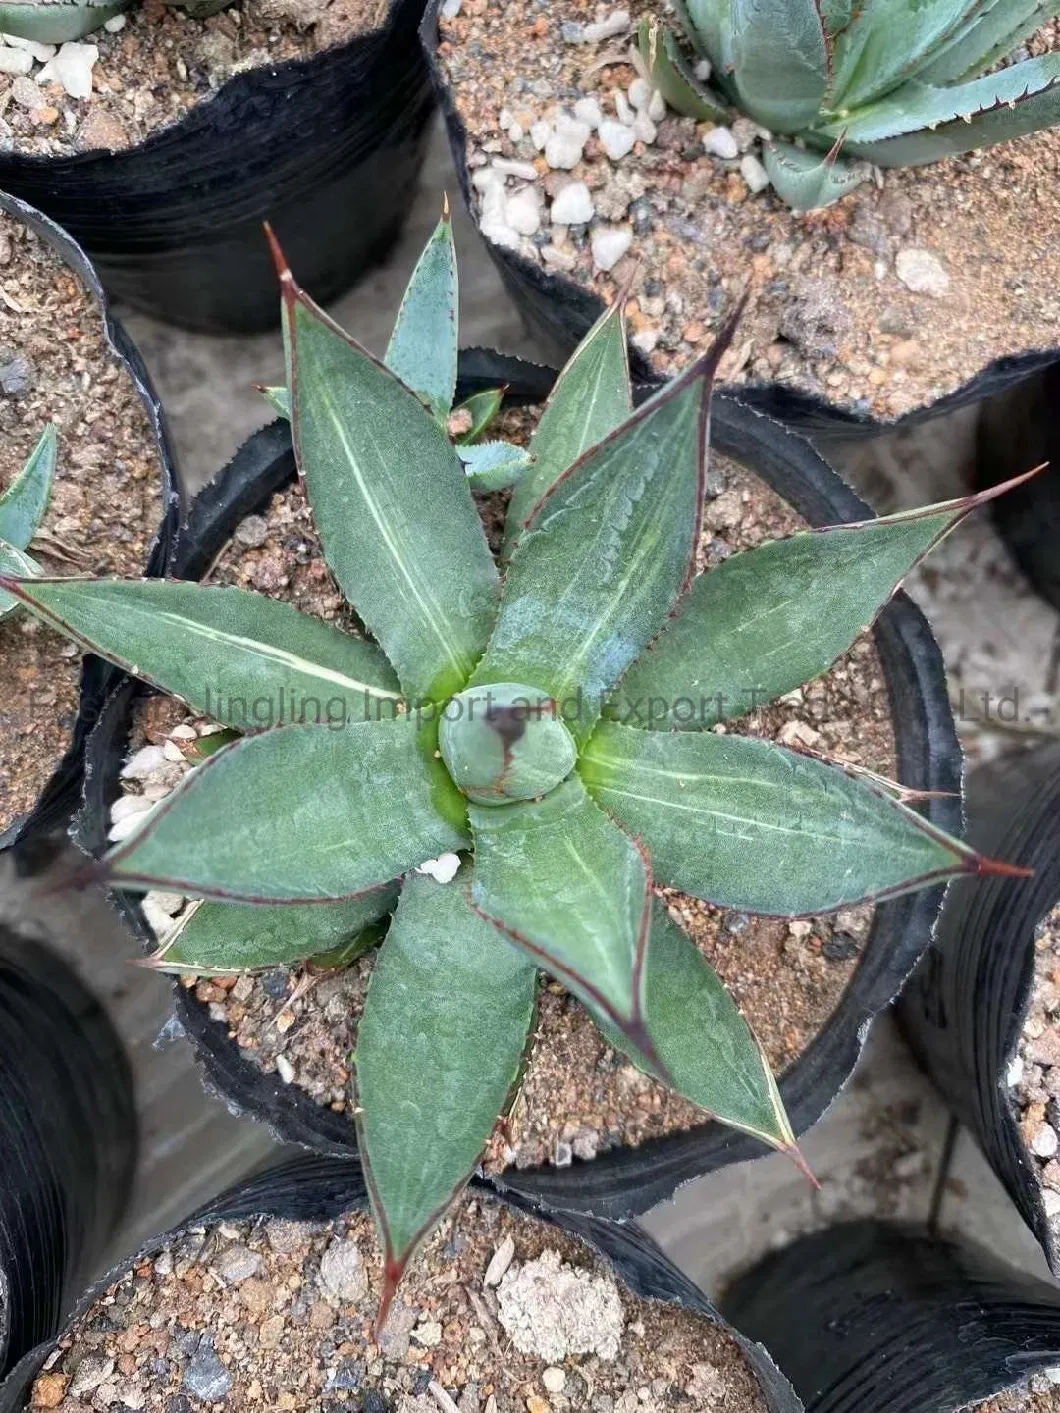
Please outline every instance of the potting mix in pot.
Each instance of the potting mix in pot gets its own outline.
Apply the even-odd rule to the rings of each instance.
[[[879,769],[827,760],[805,737],[807,713],[768,718],[767,703],[816,701],[814,681],[852,648],[907,570],[978,502],[973,498],[857,525],[765,538],[792,525],[762,523],[755,548],[701,560],[711,386],[732,325],[709,353],[632,411],[621,305],[603,317],[564,370],[526,448],[480,436],[496,397],[452,409],[456,376],[456,271],[450,224],[443,218],[414,272],[383,364],[336,327],[297,286],[279,254],[290,387],[270,394],[289,413],[306,502],[289,495],[237,536],[233,557],[216,585],[11,576],[0,581],[31,613],[180,699],[186,708],[128,763],[150,809],[125,804],[103,870],[111,885],[149,894],[163,936],[159,964],[188,972],[239,976],[209,994],[218,1019],[238,1034],[256,983],[283,997],[275,969],[314,961],[361,969],[355,983],[304,980],[317,1035],[338,1017],[345,1064],[352,1046],[353,1115],[385,1258],[385,1306],[414,1250],[462,1187],[507,1111],[535,1030],[539,971],[570,993],[615,1052],[629,1094],[653,1080],[688,1102],[678,1122],[713,1116],[799,1158],[763,1049],[699,946],[701,903],[709,900],[737,938],[749,915],[808,920],[965,874],[1009,872],[929,825]],[[504,524],[492,552],[472,492],[513,486]],[[783,745],[746,734],[746,711],[757,703],[756,730],[795,721]],[[273,536],[292,556],[240,557]],[[299,608],[260,591],[291,590]],[[361,1007],[354,1037],[343,1011]]]
[[[577,0],[472,3],[443,6],[437,62],[464,135],[472,196],[483,233],[503,251],[608,300],[632,281],[628,313],[634,345],[661,371],[674,373],[708,345],[748,281],[753,292],[724,376],[787,385],[847,408],[889,419],[957,388],[998,357],[1055,344],[1060,280],[1060,73],[1056,4],[969,0],[926,5],[899,0],[863,5],[786,0],[750,5],[728,0],[631,1],[620,6]],[[555,285],[539,297],[563,303],[570,293]]]
[[[1043,918],[1034,937],[1034,978],[1027,1015],[1024,1019],[1017,1049],[1005,1077],[1019,1120],[1023,1138],[1030,1151],[1042,1189],[1042,1198],[1050,1229],[1054,1257],[1060,1246],[1060,906]]]
[[[130,369],[109,344],[103,315],[94,295],[51,245],[15,215],[0,215],[0,563],[21,573],[140,574],[162,519],[162,474],[156,433]],[[0,597],[0,834],[29,812],[71,744],[77,712],[81,657],[76,647],[4,595]]]
[[[197,1226],[138,1263],[93,1304],[52,1352],[31,1393],[31,1407],[91,1410],[121,1406],[166,1413],[175,1408],[220,1402],[228,1409],[326,1410],[357,1406],[367,1413],[509,1413],[569,1408],[630,1413],[715,1407],[730,1413],[765,1413],[767,1404],[736,1340],[703,1317],[673,1304],[633,1296],[617,1282],[613,1270],[580,1241],[477,1194],[458,1203],[427,1243],[383,1330],[373,1328],[384,1276],[367,1215],[355,1212],[331,1224],[276,1219]]]
[[[247,0],[227,6],[223,0],[44,0],[10,0],[0,5],[0,130],[10,151],[51,157],[96,149],[119,150],[135,145],[210,98],[233,74],[314,55],[376,28],[386,19],[387,0]]]

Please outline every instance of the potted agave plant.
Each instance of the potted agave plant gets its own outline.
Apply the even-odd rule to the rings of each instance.
[[[157,965],[230,984],[203,993],[214,1027],[237,1034],[254,988],[241,974],[316,960],[361,976],[352,1044],[357,1140],[384,1249],[388,1292],[489,1146],[492,1170],[519,1188],[503,1124],[526,1057],[550,1042],[534,1025],[542,971],[565,999],[559,1016],[570,1038],[570,1011],[616,1055],[627,1098],[686,1102],[667,1119],[677,1129],[715,1119],[799,1159],[794,1131],[761,1045],[692,936],[702,906],[790,919],[825,915],[926,889],[956,875],[1006,874],[910,807],[907,790],[866,766],[834,762],[746,733],[747,702],[777,701],[826,671],[850,647],[911,566],[977,503],[973,499],[767,542],[699,574],[713,377],[729,337],[633,410],[620,308],[604,317],[561,375],[525,449],[503,439],[453,444],[481,427],[489,395],[452,412],[457,365],[455,260],[450,223],[444,217],[414,272],[383,364],[332,323],[295,282],[277,246],[290,385],[269,394],[291,417],[294,449],[320,557],[284,521],[290,573],[257,559],[257,584],[324,586],[314,614],[236,584],[2,576],[0,584],[39,620],[178,699],[174,727],[124,766],[130,786],[150,775],[153,789],[118,810],[100,873],[112,887],[145,895],[163,913]],[[515,483],[492,550],[472,490]],[[335,1022],[349,1023],[352,998],[339,994]],[[294,1066],[277,1057],[278,1076],[294,1088]],[[241,537],[263,543],[258,524]]]
[[[1060,158],[1060,60],[1054,3],[980,0],[859,4],[790,0],[637,0],[606,12],[582,0],[563,0],[545,13],[532,4],[433,8],[424,26],[466,198],[510,287],[532,323],[567,352],[617,291],[633,281],[629,313],[635,347],[655,374],[672,374],[711,341],[748,278],[752,291],[738,342],[722,372],[747,383],[758,404],[812,427],[892,420],[972,384],[978,397],[1052,358],[1060,223],[1054,180]]]
[[[0,88],[4,103],[0,187],[37,206],[69,230],[95,260],[110,293],[174,323],[208,331],[246,332],[275,325],[276,312],[271,269],[259,236],[262,218],[274,221],[321,299],[338,295],[386,251],[402,221],[421,163],[432,104],[429,83],[415,34],[421,8],[412,0],[236,0],[177,0],[171,5],[149,0],[10,0],[0,6]]]

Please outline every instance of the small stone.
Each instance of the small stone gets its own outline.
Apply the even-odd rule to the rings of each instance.
[[[588,224],[595,213],[593,199],[588,187],[584,182],[574,181],[565,186],[554,199],[551,206],[551,218],[553,222],[568,225]]]
[[[484,220],[481,225],[481,232],[486,240],[500,247],[518,252],[522,250],[522,237],[503,222],[496,220],[488,221]]]
[[[441,1343],[442,1335],[442,1325],[437,1321],[428,1321],[423,1322],[415,1327],[412,1332],[412,1338],[425,1348],[434,1348]]]
[[[551,169],[571,170],[581,159],[585,145],[591,135],[591,130],[588,125],[564,114],[559,114],[555,126],[544,147],[545,159]]]
[[[33,1384],[31,1398],[32,1408],[57,1409],[64,1399],[69,1380],[68,1375],[51,1372],[40,1375]]]
[[[162,746],[164,760],[174,764],[178,764],[184,762],[184,755],[177,743],[171,739],[167,739]]]
[[[637,139],[633,128],[613,120],[603,120],[599,126],[599,140],[607,156],[613,161],[619,160],[627,155],[632,149]]]
[[[895,271],[900,281],[913,291],[935,297],[943,297],[949,292],[950,279],[940,260],[932,253],[922,249],[908,247],[898,252],[895,261]]]
[[[530,133],[531,140],[538,151],[543,151],[552,132],[552,126],[548,121],[541,120],[531,124]]]
[[[599,1150],[599,1135],[594,1129],[584,1129],[573,1138],[572,1149],[575,1156],[584,1161],[590,1161],[596,1158]]]
[[[566,1382],[566,1374],[562,1368],[551,1366],[545,1369],[542,1375],[542,1384],[549,1393],[556,1394],[563,1392]]]
[[[712,75],[712,65],[709,59],[703,58],[697,61],[693,68],[693,73],[696,78],[702,82],[709,82]]]
[[[633,107],[639,111],[646,110],[651,97],[652,90],[650,84],[642,77],[638,76],[628,87],[627,92],[629,100]]]
[[[603,114],[597,99],[590,97],[580,99],[574,103],[573,108],[574,115],[577,120],[587,125],[592,129],[598,128],[603,119]]]
[[[192,741],[198,739],[198,734],[192,725],[185,723],[181,723],[174,727],[169,733],[169,739],[176,741]]]
[[[212,1267],[228,1285],[237,1285],[259,1274],[262,1267],[262,1257],[242,1244],[235,1244],[222,1251],[214,1262]]]
[[[495,1251],[486,1269],[483,1279],[483,1285],[488,1288],[498,1286],[511,1264],[514,1255],[515,1247],[514,1240],[510,1235],[506,1235]]]
[[[276,1314],[267,1319],[259,1328],[258,1338],[261,1345],[266,1348],[276,1348],[283,1341],[285,1326],[284,1315]]]
[[[538,1395],[530,1395],[526,1400],[527,1413],[551,1413],[551,1406],[548,1400]]]
[[[1042,1188],[1042,1197],[1046,1216],[1051,1219],[1060,1214],[1060,1192],[1047,1188]]]
[[[739,155],[739,148],[732,132],[728,127],[718,126],[709,130],[703,138],[703,148],[708,154],[724,160],[735,160]]]
[[[125,26],[127,17],[123,14],[118,14],[105,21],[102,28],[109,33],[119,33]]]
[[[533,236],[541,227],[541,193],[534,187],[528,186],[507,199],[505,210],[505,223],[513,230],[524,236]]]
[[[268,1220],[265,1226],[265,1236],[271,1249],[278,1254],[294,1254],[308,1241],[315,1231],[313,1224],[278,1218]]]
[[[563,1140],[557,1140],[554,1153],[554,1164],[558,1167],[566,1167],[570,1166],[572,1162],[573,1152],[571,1144]]]
[[[770,184],[770,180],[765,168],[759,159],[749,154],[741,158],[739,170],[752,194],[758,194],[765,190]]]
[[[248,547],[254,548],[261,547],[267,540],[269,531],[266,519],[260,515],[249,515],[242,520],[235,530],[235,539],[240,543]]]
[[[667,111],[665,99],[659,90],[653,88],[647,108],[647,116],[655,123],[663,122]]]
[[[32,80],[24,76],[19,76],[14,79],[10,89],[12,100],[20,106],[32,112],[43,109],[46,105],[46,99],[37,86]]]
[[[289,1085],[294,1082],[296,1075],[294,1067],[288,1058],[282,1054],[278,1054],[275,1061],[277,1072],[284,1084]]]
[[[532,163],[499,157],[495,157],[492,164],[492,170],[506,177],[512,177],[525,181],[535,181],[538,175],[537,171]]]
[[[584,26],[583,35],[584,43],[598,43],[625,33],[630,29],[630,15],[628,10],[617,10],[604,20]]]
[[[109,842],[115,843],[122,842],[136,832],[143,820],[143,812],[138,812],[127,816],[112,825],[107,836]]]
[[[59,51],[42,69],[35,78],[38,84],[57,81],[71,98],[90,99],[92,92],[92,70],[98,58],[99,52],[97,45],[72,42],[61,44]]]
[[[320,1270],[321,1280],[326,1289],[342,1302],[351,1303],[361,1299],[367,1291],[367,1278],[360,1249],[356,1241],[337,1239],[330,1243],[321,1261]]]
[[[385,1326],[379,1333],[378,1342],[381,1353],[388,1359],[395,1361],[404,1361],[408,1355],[411,1332],[418,1319],[418,1313],[416,1309],[407,1305],[402,1299],[398,1298],[393,1305]]]
[[[745,153],[751,150],[756,141],[764,135],[766,131],[751,120],[742,116],[736,118],[730,127],[739,152]]]
[[[127,130],[116,116],[102,109],[93,109],[85,118],[77,132],[77,141],[80,151],[97,150],[114,151],[126,149],[130,146],[131,140]]]
[[[632,244],[632,230],[627,227],[600,227],[593,231],[591,242],[591,250],[595,268],[605,272],[610,271],[626,253]]]
[[[109,1378],[115,1367],[115,1358],[106,1358],[97,1354],[86,1354],[78,1364],[70,1383],[68,1393],[73,1398],[81,1398],[91,1393]]]
[[[122,778],[142,780],[159,768],[166,762],[161,746],[148,745],[135,752],[128,760],[121,771]]]
[[[594,1354],[607,1361],[618,1355],[625,1319],[617,1286],[611,1278],[576,1269],[562,1262],[558,1252],[548,1247],[537,1260],[510,1267],[498,1289],[498,1318],[503,1328],[521,1353],[543,1358],[554,1366],[572,1354]]]
[[[32,389],[36,379],[34,367],[23,354],[17,353],[0,363],[0,390],[10,397],[19,397]],[[21,80],[15,79],[16,84]]]
[[[1047,1066],[1060,1065],[1060,1026],[1051,1025],[1044,1028],[1041,1035],[1033,1041],[1027,1048],[1028,1057],[1036,1064]]]
[[[140,905],[145,920],[157,938],[161,940],[169,934],[173,925],[173,918],[156,905],[148,896],[144,896]],[[135,826],[137,820],[130,821]],[[113,829],[110,837],[113,838]]]
[[[0,73],[15,75],[27,75],[31,72],[34,62],[33,57],[28,51],[0,46]]]
[[[582,44],[585,38],[583,25],[574,21],[562,21],[560,27],[561,37],[564,43],[571,44]]]
[[[460,858],[454,853],[444,853],[436,859],[430,859],[415,868],[415,872],[431,877],[440,884],[449,884],[458,872],[460,865]]]
[[[647,145],[654,144],[658,135],[656,125],[646,113],[638,112],[632,125],[632,131],[636,140],[640,141]]]
[[[39,62],[44,63],[51,59],[57,51],[57,46],[49,43],[43,43],[23,37],[3,33],[0,37],[5,45],[28,52],[31,56]]]
[[[546,264],[556,268],[568,271],[574,269],[577,263],[577,258],[573,251],[566,249],[562,249],[553,244],[541,247],[541,258]]]
[[[118,823],[125,819],[144,813],[152,807],[152,802],[141,795],[120,795],[110,808],[110,816],[112,823]]]
[[[215,1354],[212,1340],[204,1335],[184,1371],[183,1386],[195,1397],[204,1402],[215,1402],[226,1396],[233,1386],[232,1376]]]
[[[1044,1158],[1050,1158],[1054,1156],[1060,1146],[1060,1140],[1055,1130],[1049,1125],[1043,1122],[1032,1135],[1029,1146],[1036,1156]]]
[[[1019,1084],[1023,1076],[1024,1070],[1024,1060],[1019,1056],[1015,1056],[1010,1063],[1006,1071],[1006,1083],[1008,1087],[1013,1088]]]

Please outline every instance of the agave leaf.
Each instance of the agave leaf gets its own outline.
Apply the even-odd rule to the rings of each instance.
[[[691,24],[694,37],[698,39],[699,45],[713,66],[715,81],[721,81],[724,74],[731,73],[734,66],[734,49],[732,0],[680,0],[676,8],[679,14],[687,13],[687,19]]]
[[[17,582],[10,588],[34,614],[78,644],[173,695],[222,724],[248,729],[299,723],[340,725],[347,722],[393,718],[402,699],[396,677],[379,648],[303,613],[291,605],[236,587],[210,587],[176,581],[52,578]]]
[[[710,353],[637,410],[609,438],[585,454],[551,490],[520,537],[510,563],[497,627],[471,685],[505,682],[524,683],[549,692],[576,741],[586,740],[610,689],[656,633],[689,580],[701,522],[712,385],[717,363],[731,333],[731,324]]]
[[[469,445],[458,445],[458,451],[473,492],[494,492],[514,485],[533,462],[528,450],[503,441],[494,441]]]
[[[694,119],[724,122],[728,117],[724,101],[713,95],[708,87],[698,79],[682,53],[675,37],[652,16],[643,18],[638,29],[638,47],[649,73],[651,82],[674,111]]]
[[[1014,51],[1020,42],[1060,12],[1060,5],[1053,0],[980,0],[973,13],[967,17],[961,28],[944,44],[934,50],[929,60],[918,69],[916,77],[920,82],[932,85],[952,83],[973,76]]]
[[[43,518],[50,497],[57,461],[57,431],[54,423],[49,423],[46,427],[23,469],[0,498],[0,541],[17,550],[26,551]]]
[[[457,318],[458,280],[452,225],[446,200],[442,217],[420,257],[404,293],[384,361],[387,367],[422,399],[435,418],[444,424],[452,406],[457,374],[458,330]]]
[[[734,71],[734,81],[741,105],[752,118],[777,132],[796,133],[810,126],[817,118],[830,84],[830,54],[816,0],[731,0]]]
[[[825,672],[871,623],[905,577],[939,540],[980,505],[1012,488],[1009,482],[982,494],[859,523],[803,532],[735,555],[696,579],[672,622],[629,671],[605,712],[612,719],[647,728],[699,730],[765,705]]]
[[[529,447],[535,466],[517,483],[507,512],[504,555],[510,555],[515,539],[544,495],[585,451],[608,436],[630,415],[632,404],[623,302],[619,300],[602,315],[574,352],[555,383]]]
[[[195,896],[242,902],[340,902],[387,882],[429,858],[467,846],[462,800],[435,754],[437,735],[406,718],[335,728],[291,725],[246,738],[222,750],[188,775],[177,789],[148,814],[137,832],[111,850],[104,861],[113,884],[134,889],[158,887]]]
[[[828,912],[848,904],[894,895],[979,867],[975,852],[929,825],[922,817],[836,768],[757,739],[710,733],[644,731],[607,722],[599,725],[578,766],[592,797],[627,829],[645,842],[657,880],[719,905],[763,915],[793,916]]]
[[[682,929],[671,919],[660,900],[654,899],[645,974],[645,1022],[671,1088],[727,1125],[742,1130],[776,1148],[787,1149],[795,1145],[793,1133],[762,1048],[717,975]],[[605,1016],[594,1010],[595,1021],[613,1046],[646,1072],[658,1078],[655,1068]]]
[[[259,390],[270,405],[284,419],[290,421],[291,417],[290,395],[287,386],[263,386]]]
[[[3,576],[25,578],[40,575],[42,571],[41,566],[26,553],[0,540],[0,585],[11,581]],[[0,587],[0,619],[12,612],[20,606],[20,600],[6,587]]]
[[[152,964],[159,970],[199,974],[224,975],[278,966],[288,966],[346,947],[348,963],[356,958],[348,953],[351,939],[364,938],[365,950],[376,934],[366,931],[369,925],[393,910],[399,893],[396,885],[388,884],[343,902],[331,904],[256,905],[203,901],[191,904],[175,925]]]
[[[535,1013],[536,969],[526,956],[505,944],[493,926],[478,916],[467,903],[468,866],[447,886],[422,877],[407,878],[391,928],[375,962],[359,1027],[355,1057],[358,1103],[358,1142],[372,1205],[384,1247],[386,1285],[380,1319],[412,1253],[466,1182],[503,1110],[517,1078]]]
[[[649,873],[636,844],[592,802],[578,778],[573,776],[541,800],[496,807],[471,804],[470,815],[475,844],[475,866],[470,899],[477,910],[578,996],[608,1017],[642,1052],[655,1058],[644,1025],[643,971],[650,923]]]
[[[1014,138],[1060,122],[1060,54],[1050,54],[959,85],[936,88],[911,82],[889,97],[856,114],[850,121],[818,129],[822,138],[838,136],[840,128],[846,133],[845,153],[865,158],[883,167],[921,165]]]
[[[325,555],[342,589],[390,659],[409,698],[442,701],[464,685],[487,640],[495,618],[499,588],[498,575],[458,456],[443,429],[399,380],[329,320],[297,286],[278,255],[291,371],[294,446]]]
[[[837,113],[850,114],[882,97],[912,78],[933,53],[959,31],[968,16],[980,7],[982,0],[894,0],[867,0],[858,7],[850,23],[836,39],[834,54],[834,82],[827,106]]]
[[[41,43],[59,44],[80,39],[100,27],[109,19],[129,8],[134,0],[80,0],[79,4],[71,0],[45,0],[45,3],[0,3],[0,32]]]
[[[825,156],[815,152],[809,152],[775,140],[764,147],[764,164],[771,183],[779,196],[796,211],[806,211],[825,207],[840,199],[865,179],[866,172],[838,158],[838,146]]]
[[[496,388],[487,390],[474,394],[453,409],[454,414],[463,412],[471,417],[471,425],[467,431],[457,436],[456,441],[458,445],[470,445],[477,442],[500,412],[503,402],[504,388]]]

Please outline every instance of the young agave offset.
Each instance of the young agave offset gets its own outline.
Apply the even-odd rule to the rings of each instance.
[[[828,206],[864,179],[864,168],[846,159],[861,159],[881,167],[918,166],[1039,130],[1060,121],[1060,53],[1035,58],[986,74],[1047,20],[1060,14],[1055,0],[673,0],[688,37],[711,67],[711,86],[697,78],[672,34],[651,17],[641,23],[639,45],[655,86],[680,114],[723,122],[730,108],[739,109],[779,137],[765,144],[765,164],[775,190],[795,209]]]
[[[22,471],[0,498],[0,573],[32,578],[43,571],[27,551],[38,530],[50,499],[57,459],[57,435],[55,425],[49,423]],[[0,589],[0,620],[20,607],[16,598]]]
[[[515,1086],[533,1025],[539,969],[560,979],[633,1062],[723,1121],[798,1156],[792,1131],[759,1044],[703,956],[653,895],[654,882],[749,912],[798,915],[885,896],[988,866],[965,846],[940,834],[901,800],[898,788],[742,735],[708,729],[825,671],[857,636],[916,560],[975,502],[954,502],[917,514],[799,535],[734,557],[698,578],[694,568],[703,502],[712,381],[728,335],[705,357],[634,411],[626,359],[624,318],[619,306],[600,319],[562,371],[526,454],[494,442],[474,455],[516,468],[499,568],[490,552],[471,494],[472,474],[449,437],[457,364],[457,274],[449,222],[444,218],[414,272],[383,364],[332,323],[295,284],[279,253],[295,451],[325,558],[373,639],[358,637],[243,589],[155,581],[0,578],[0,583],[43,619],[82,644],[231,726],[245,725],[245,702],[264,698],[277,725],[225,746],[187,777],[104,862],[109,882],[139,891],[163,887],[201,900],[163,950],[165,964],[200,971],[243,969],[303,960],[340,946],[348,961],[381,940],[355,1045],[358,1136],[385,1250],[389,1295],[418,1243],[468,1178]],[[478,432],[497,398],[487,393],[465,407],[456,422]],[[241,699],[241,723],[223,705]]]
[[[133,7],[138,0],[0,0],[0,32],[39,43],[58,44],[78,40],[103,26],[105,22]],[[171,4],[183,9],[196,18],[203,18],[221,11],[231,0],[166,0]]]

